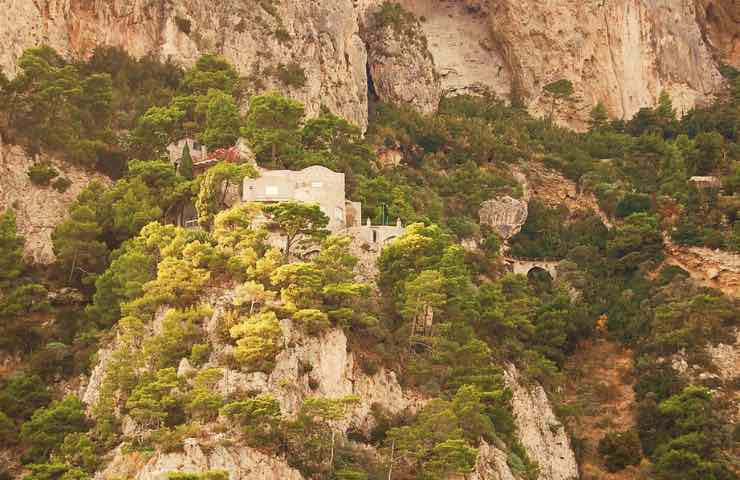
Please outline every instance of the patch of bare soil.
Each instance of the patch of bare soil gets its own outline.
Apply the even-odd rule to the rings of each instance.
[[[579,460],[582,480],[629,480],[643,478],[638,467],[630,467],[620,472],[612,473],[607,471],[597,450],[599,440],[609,431],[623,431],[634,427],[636,420],[636,405],[633,387],[634,381],[633,353],[629,350],[622,348],[618,343],[602,339],[583,341],[576,352],[565,365],[566,384],[564,390],[564,404],[570,414],[566,420],[568,427],[576,439],[581,454]]]
[[[708,248],[680,246],[673,243],[666,236],[665,241],[666,260],[664,264],[677,266],[687,271],[693,279],[705,286],[717,289],[732,297],[740,297],[740,254],[726,251],[714,250]]]

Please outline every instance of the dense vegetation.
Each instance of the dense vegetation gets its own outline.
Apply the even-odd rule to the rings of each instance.
[[[445,98],[437,115],[426,116],[380,103],[373,104],[368,135],[328,111],[308,120],[300,103],[271,92],[242,99],[241,79],[225,59],[205,55],[188,72],[150,59],[133,60],[119,50],[99,49],[86,63],[70,64],[46,47],[24,53],[19,77],[1,84],[0,133],[34,153],[50,151],[70,162],[110,175],[111,185],[93,181],[80,194],[52,235],[57,262],[47,273],[25,262],[12,208],[0,214],[0,349],[20,355],[24,367],[0,381],[0,440],[20,452],[30,479],[89,479],[109,450],[123,442],[128,451],[178,450],[185,438],[222,429],[246,444],[285,457],[311,478],[386,478],[389,465],[395,478],[442,478],[471,472],[482,440],[506,450],[510,467],[523,477],[536,479],[537,468],[519,442],[502,370],[511,362],[528,378],[556,391],[564,362],[583,339],[596,335],[596,319],[607,317],[607,335],[632,347],[637,357],[638,430],[605,436],[599,448],[610,471],[650,458],[656,479],[736,479],[728,449],[733,433],[722,419],[726,408],[705,384],[671,368],[672,354],[701,360],[706,345],[729,340],[740,316],[738,301],[692,283],[681,269],[658,268],[664,255],[664,231],[677,243],[738,250],[740,76],[728,71],[728,91],[714,104],[677,119],[667,96],[629,121],[609,121],[602,106],[594,107],[590,130],[579,135],[488,96]],[[332,328],[342,328],[367,374],[390,367],[405,385],[433,399],[415,415],[393,415],[375,404],[373,432],[342,434],[339,425],[362,399],[308,397],[292,418],[271,393],[217,389],[227,371],[271,372],[286,344],[281,323],[289,318],[306,338],[319,337]],[[327,219],[316,206],[292,203],[227,205],[223,190],[256,173],[250,166],[223,161],[195,177],[189,151],[177,170],[165,157],[167,145],[186,135],[212,148],[229,147],[244,136],[261,166],[294,169],[317,163],[347,174],[349,197],[363,202],[364,214],[382,221],[401,217],[407,232],[381,251],[377,285],[357,281],[348,238],[327,235]],[[477,221],[480,202],[499,195],[522,195],[510,167],[520,162],[544,162],[594,194],[615,225],[608,230],[594,212],[569,213],[532,200],[526,225],[509,244],[515,256],[562,259],[559,280],[506,274],[499,258],[500,240]],[[91,370],[98,345],[111,345],[105,377],[90,417],[76,396],[62,397],[50,386]],[[61,189],[51,166],[39,162],[28,174],[35,184]],[[697,188],[688,179],[695,174],[721,177],[722,189]],[[79,290],[80,301],[51,303],[47,293],[65,288]],[[176,225],[189,204],[197,210],[200,229],[186,229]],[[402,152],[402,165],[381,166],[376,150]],[[553,104],[568,96],[567,84],[552,86]],[[369,456],[349,439],[376,446],[380,457]],[[270,245],[269,232],[279,232],[285,242],[281,250]],[[474,238],[482,248],[466,251],[459,240]],[[216,313],[212,298],[228,298]],[[137,427],[124,433],[123,415]],[[192,370],[177,374],[183,358]],[[214,471],[202,478],[221,479],[224,474]],[[302,373],[312,385],[311,364]]]

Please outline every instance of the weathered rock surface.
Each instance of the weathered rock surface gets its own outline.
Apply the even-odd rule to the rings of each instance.
[[[507,454],[495,446],[482,441],[481,443],[475,468],[468,480],[517,480],[507,463]]]
[[[465,93],[476,93],[486,89],[496,92],[500,97],[508,98],[511,87],[511,77],[503,58],[494,45],[489,20],[489,9],[486,1],[469,0],[461,1],[414,0],[402,0],[398,2],[422,20],[421,27],[428,41],[428,48],[433,58],[443,94],[450,95]]]
[[[716,368],[719,379],[724,383],[726,391],[731,394],[729,400],[731,403],[730,407],[732,420],[736,422],[740,419],[740,389],[732,387],[740,376],[740,329],[735,332],[735,343],[721,343],[716,345],[712,345],[707,348],[707,352]]]
[[[267,455],[251,448],[242,446],[204,445],[195,439],[186,439],[183,452],[157,453],[146,461],[136,453],[124,454],[119,448],[107,468],[97,474],[95,478],[101,480],[112,478],[128,478],[138,480],[166,480],[169,472],[203,473],[212,470],[227,470],[230,480],[303,480],[302,474],[288,465],[285,459]]]
[[[531,386],[525,385],[516,369],[510,365],[505,374],[505,379],[508,387],[512,390],[513,396],[512,402],[514,418],[518,431],[520,440],[527,451],[531,459],[537,462],[540,468],[540,480],[570,480],[579,478],[579,471],[569,438],[562,423],[555,416],[544,389],[538,385]]]
[[[206,1],[177,0],[161,1],[96,0],[83,2],[71,0],[0,0],[0,42],[4,47],[0,53],[0,67],[12,77],[16,71],[16,60],[26,47],[47,43],[69,57],[86,57],[98,45],[119,45],[137,57],[151,54],[189,67],[202,53],[218,53],[227,57],[255,90],[276,89],[305,102],[308,114],[318,114],[321,104],[363,128],[367,122],[367,104],[366,49],[359,35],[358,13],[352,0],[317,0],[253,2],[224,0]],[[279,67],[293,64],[304,70],[306,80],[304,85],[282,82],[276,74]]]
[[[698,0],[696,5],[698,21],[705,39],[714,50],[719,59],[723,63],[736,66],[740,65],[740,3],[735,0]]]
[[[696,103],[706,101],[721,84],[721,76],[697,21],[697,13],[694,0],[635,0],[584,2],[577,0],[555,0],[551,2],[505,0],[492,2],[490,19],[494,40],[519,91],[527,100],[533,113],[549,113],[551,103],[543,94],[543,87],[553,81],[564,78],[572,81],[579,101],[562,107],[555,115],[560,120],[577,127],[582,126],[588,112],[598,101],[602,101],[611,115],[617,117],[631,117],[640,107],[653,106],[662,90],[670,93],[679,112],[685,111]]]
[[[528,207],[526,202],[515,199],[509,196],[505,196],[499,199],[492,199],[484,202],[479,210],[480,224],[490,226],[502,239],[506,240],[519,233],[526,220],[528,213]]]
[[[574,82],[578,102],[561,107],[555,116],[565,123],[579,127],[596,101],[603,101],[612,116],[629,117],[641,107],[653,105],[662,89],[670,92],[680,112],[708,99],[721,83],[718,61],[737,66],[740,59],[740,6],[732,0],[639,0],[584,2],[577,0],[555,0],[550,2],[511,0],[401,0],[401,4],[422,20],[418,31],[429,41],[422,49],[406,38],[377,31],[387,38],[370,43],[369,69],[378,94],[388,101],[409,103],[426,112],[435,108],[440,95],[491,89],[502,97],[509,97],[513,85],[535,113],[549,113],[550,101],[542,95],[542,86],[564,77]],[[151,54],[189,66],[205,52],[220,53],[230,59],[255,90],[276,89],[304,101],[310,116],[318,113],[322,104],[362,128],[367,124],[368,88],[368,50],[358,32],[381,0],[315,0],[264,2],[183,0],[151,1],[0,0],[0,67],[12,77],[16,72],[16,59],[26,47],[47,43],[71,58],[87,56],[96,45],[120,45],[136,56]],[[305,72],[305,82],[280,81],[278,70],[290,64]]]
[[[49,161],[62,177],[69,179],[72,183],[67,192],[61,193],[51,187],[38,187],[31,182],[27,171],[36,162],[20,146],[4,144],[0,138],[0,212],[7,208],[13,208],[17,218],[18,232],[25,237],[25,254],[36,262],[44,264],[51,263],[54,259],[51,238],[51,234],[55,226],[66,217],[69,206],[84,187],[94,178],[105,181],[101,176],[92,174],[51,157],[40,155],[38,161]]]
[[[717,250],[701,247],[690,247],[678,245],[671,242],[670,237],[665,237],[666,264],[677,266],[687,271],[693,279],[703,285],[718,289],[730,296],[736,297],[740,295],[740,254],[727,251]]]
[[[422,398],[403,391],[393,372],[380,368],[378,372],[370,375],[363,372],[354,354],[347,351],[347,339],[342,329],[332,329],[320,337],[309,337],[302,333],[287,319],[281,322],[286,347],[275,359],[276,364],[271,374],[257,373],[246,374],[235,370],[224,368],[225,375],[217,387],[224,395],[238,391],[257,391],[270,392],[279,400],[282,411],[290,416],[297,413],[304,399],[310,396],[337,398],[349,395],[357,395],[362,400],[343,423],[343,428],[354,427],[366,433],[375,424],[370,412],[372,403],[378,403],[394,414],[408,409],[414,411],[424,403]],[[214,319],[221,313],[217,309]]]
[[[367,44],[368,54],[368,69],[374,92],[382,100],[395,105],[409,105],[423,113],[433,113],[437,109],[442,93],[432,57],[427,47],[427,41],[417,19],[410,15],[395,23],[381,24],[376,21],[376,17],[371,14],[367,26],[363,30],[363,37]]]

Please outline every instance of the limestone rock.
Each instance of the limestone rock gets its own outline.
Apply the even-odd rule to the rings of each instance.
[[[737,67],[740,63],[740,3],[735,0],[698,0],[696,8],[697,18],[703,34],[707,42],[715,51],[721,62]]]
[[[589,111],[598,101],[602,101],[613,117],[629,118],[642,107],[654,106],[661,91],[670,93],[679,112],[685,112],[695,104],[706,101],[723,84],[717,65],[697,23],[695,0],[658,1],[641,1],[637,0],[585,2],[577,0],[557,0],[549,2],[512,0],[491,2],[490,23],[497,51],[501,52],[517,90],[527,99],[531,111],[537,114],[548,114],[551,108],[550,101],[543,94],[543,87],[549,83],[564,78],[572,81],[578,101],[558,109],[555,117],[574,127],[583,127]],[[733,26],[727,22],[727,35],[732,36]],[[737,46],[737,39],[728,41]]]
[[[471,480],[517,480],[507,463],[507,454],[495,446],[482,441],[478,449],[478,457],[476,462],[475,469],[469,478]]]
[[[571,480],[579,478],[579,471],[568,435],[563,425],[555,416],[544,389],[539,385],[530,386],[524,385],[515,367],[509,366],[505,374],[505,380],[508,387],[512,390],[513,396],[512,402],[514,418],[519,434],[519,438],[532,460],[536,461],[540,468],[540,480]]]
[[[85,298],[81,291],[73,288],[66,287],[48,292],[47,298],[52,305],[79,305],[85,303]]]
[[[437,109],[442,93],[432,57],[428,50],[426,37],[417,20],[411,14],[384,25],[371,13],[368,24],[363,30],[363,37],[367,44],[368,54],[368,69],[374,92],[382,100],[395,105],[409,105],[423,113],[433,113]]]
[[[286,347],[276,358],[275,367],[269,375],[259,372],[247,374],[224,367],[224,376],[217,387],[224,396],[239,391],[260,391],[272,393],[280,402],[281,410],[288,415],[296,414],[305,398],[311,396],[334,398],[350,395],[358,395],[362,400],[344,423],[345,428],[351,426],[368,433],[373,424],[373,419],[370,413],[372,403],[379,403],[393,413],[398,413],[407,409],[414,411],[423,404],[423,399],[403,391],[394,373],[381,368],[374,374],[364,373],[353,353],[347,351],[347,338],[341,329],[331,329],[319,337],[307,337],[288,320],[281,321]]]
[[[51,236],[54,227],[66,217],[69,206],[84,187],[93,179],[106,182],[102,176],[95,175],[43,154],[38,156],[38,161],[50,162],[60,175],[70,180],[72,185],[63,194],[51,187],[39,187],[33,184],[28,176],[27,171],[36,161],[19,146],[6,144],[0,139],[0,209],[13,208],[17,218],[18,232],[25,237],[25,255],[38,263],[47,264],[54,261]]]
[[[482,0],[448,1],[443,3],[437,0],[399,0],[400,4],[421,19],[421,27],[428,41],[428,48],[433,58],[443,95],[473,94],[488,90],[495,92],[499,97],[508,98],[510,94],[512,79],[501,52],[496,49],[490,25],[488,1]]]
[[[613,117],[630,117],[641,107],[654,105],[661,90],[668,90],[680,112],[707,100],[722,83],[717,62],[738,66],[740,59],[740,8],[734,0],[701,0],[593,2],[574,0],[503,0],[494,2],[483,0],[399,0],[402,5],[422,21],[414,28],[429,40],[427,46],[410,42],[408,37],[378,29],[380,41],[370,41],[370,72],[380,98],[395,102],[408,102],[425,113],[436,108],[440,94],[474,93],[487,88],[507,99],[514,88],[536,114],[550,113],[550,101],[541,94],[544,84],[566,77],[575,84],[577,102],[557,109],[556,119],[580,128],[594,103],[602,100]],[[218,53],[230,59],[254,91],[275,89],[304,101],[309,115],[317,115],[322,105],[363,128],[367,125],[368,87],[368,49],[359,35],[360,28],[382,0],[292,0],[254,4],[224,0],[179,0],[165,1],[89,0],[0,0],[0,68],[12,78],[17,71],[17,59],[25,48],[46,43],[70,58],[86,57],[98,45],[118,45],[138,57],[151,53],[189,67],[203,52]],[[280,81],[280,68],[290,65],[304,70],[305,82]]]
[[[505,196],[499,199],[492,199],[485,202],[481,205],[479,212],[480,223],[490,227],[505,240],[511,238],[520,231],[527,218],[528,212],[528,208],[527,203],[513,198],[509,196]]]
[[[257,3],[225,0],[201,1],[183,0],[163,1],[95,0],[83,2],[71,0],[0,0],[0,42],[4,47],[0,52],[0,68],[11,77],[17,72],[16,60],[25,48],[46,43],[70,58],[85,58],[98,45],[120,46],[136,57],[152,54],[162,59],[169,59],[186,67],[192,65],[202,53],[218,53],[229,59],[254,91],[278,90],[304,102],[309,115],[317,115],[322,105],[364,129],[367,123],[367,102],[366,49],[359,35],[359,18],[353,0],[310,0]],[[279,68],[291,65],[301,69],[305,75],[305,82],[280,81]]]
[[[192,366],[187,358],[182,358],[178,366],[177,372],[177,376],[185,378],[189,377],[195,373],[196,371]]]
[[[106,370],[111,358],[111,354],[114,348],[110,347],[108,348],[101,348],[97,353],[97,363],[94,367],[86,384],[81,389],[79,396],[88,407],[92,407],[98,400],[100,395],[100,391],[104,380],[105,380]]]
[[[230,480],[304,480],[297,470],[290,467],[284,459],[267,455],[256,450],[244,446],[204,445],[193,439],[185,439],[183,452],[157,453],[146,461],[135,454],[124,454],[121,449],[117,450],[113,459],[105,470],[97,474],[95,478],[99,480],[116,477],[127,478],[138,480],[166,480],[169,472],[201,473],[212,470],[227,470]]]

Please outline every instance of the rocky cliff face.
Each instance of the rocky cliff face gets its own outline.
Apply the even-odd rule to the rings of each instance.
[[[701,28],[704,39],[713,49],[720,62],[736,66],[740,63],[740,27],[740,3],[734,0],[699,0],[696,4],[697,19]]]
[[[11,76],[16,72],[16,60],[25,48],[45,42],[70,57],[85,57],[98,45],[120,45],[136,57],[151,54],[172,60],[185,66],[192,65],[201,54],[211,52],[220,53],[230,60],[253,88],[261,90],[276,89],[304,102],[309,113],[315,115],[323,104],[357,125],[365,126],[367,122],[367,104],[366,49],[359,35],[358,11],[351,0],[260,1],[116,0],[35,0],[0,0],[0,41],[5,47],[0,54],[0,67]],[[291,80],[279,72],[291,69],[295,74]]]
[[[94,178],[105,181],[101,176],[92,174],[45,155],[39,155],[36,160],[26,153],[21,147],[2,143],[0,138],[0,210],[10,207],[14,208],[17,218],[18,232],[26,238],[25,252],[28,257],[39,263],[46,264],[54,260],[51,238],[51,234],[55,226],[66,216],[68,208],[83,188]],[[64,177],[72,181],[69,189],[62,193],[51,187],[37,187],[30,181],[27,171],[37,161],[48,162]]]
[[[569,0],[558,0],[551,2],[525,2],[511,1],[495,2],[490,18],[495,40],[501,50],[514,81],[535,112],[544,113],[550,109],[550,102],[543,94],[543,86],[562,77],[574,83],[577,100],[558,109],[560,118],[577,126],[594,104],[601,100],[613,117],[630,117],[641,107],[653,105],[662,90],[670,93],[679,112],[685,111],[696,103],[705,101],[721,85],[721,78],[709,47],[704,40],[696,20],[697,13],[693,0],[640,0],[584,2]]]
[[[158,453],[146,460],[138,454],[126,454],[118,449],[108,467],[96,475],[96,480],[105,480],[111,478],[129,478],[133,480],[167,480],[169,472],[180,472],[201,473],[213,470],[227,470],[230,474],[230,478],[239,479],[270,480],[302,480],[303,476],[296,470],[288,466],[285,460],[270,456],[250,448],[221,445],[205,445],[195,439],[186,439],[182,452]]]
[[[512,391],[513,395],[512,403],[515,422],[519,433],[519,438],[531,458],[539,465],[541,480],[571,480],[579,478],[578,466],[565,428],[555,415],[543,388],[538,385],[526,386],[516,369],[511,365],[507,371],[505,377],[507,385]]]
[[[632,116],[640,107],[653,105],[662,89],[670,92],[679,111],[708,99],[721,84],[718,61],[736,65],[740,59],[740,10],[733,0],[639,0],[583,2],[579,0],[506,0],[491,2],[484,0],[400,0],[401,4],[418,17],[426,46],[420,49],[397,34],[365,43],[359,33],[382,0],[228,1],[0,0],[0,67],[12,77],[16,71],[16,60],[25,47],[46,43],[70,57],[86,57],[96,45],[119,45],[138,57],[149,53],[190,66],[202,53],[215,52],[228,57],[254,90],[277,89],[305,102],[309,114],[316,114],[323,105],[361,127],[367,126],[368,70],[382,100],[410,104],[425,112],[435,108],[440,95],[489,89],[508,99],[513,86],[535,113],[549,113],[551,103],[542,93],[543,85],[563,77],[574,82],[577,100],[558,107],[555,117],[578,128],[596,102],[603,101],[613,117]]]
[[[312,396],[335,398],[356,394],[361,400],[349,417],[337,426],[344,430],[353,429],[367,433],[374,424],[371,407],[376,402],[392,413],[414,412],[423,406],[427,399],[414,392],[402,389],[394,373],[383,368],[373,373],[364,372],[355,354],[348,349],[347,338],[341,329],[333,329],[318,337],[308,337],[286,320],[282,322],[285,348],[276,358],[274,370],[268,375],[263,373],[246,374],[221,365],[219,361],[230,347],[219,340],[216,331],[224,306],[232,302],[234,293],[228,291],[209,295],[205,301],[214,307],[214,314],[205,326],[213,349],[210,361],[203,368],[218,366],[224,370],[224,376],[216,388],[225,395],[238,391],[271,392],[278,400],[285,415],[291,416],[296,414],[305,398]],[[145,458],[135,453],[127,453],[117,449],[96,478],[124,477],[139,480],[163,480],[169,471],[200,472],[216,469],[226,469],[233,474],[231,478],[245,478],[265,480],[302,478],[283,458],[264,454],[245,446],[240,439],[227,431],[205,425],[197,438],[186,439],[182,451],[166,453],[160,452]],[[577,468],[567,435],[555,416],[542,386],[526,384],[514,367],[509,365],[505,378],[507,385],[513,392],[513,411],[519,436],[530,457],[539,464],[542,480],[569,480],[577,477]],[[511,480],[518,478],[508,466],[505,446],[483,443],[480,448],[478,461],[472,478],[478,480]],[[106,349],[98,354],[99,362],[80,395],[89,406],[97,400],[109,355]],[[192,375],[192,369],[183,359],[177,375]],[[152,326],[155,331],[165,309],[161,309]],[[137,433],[125,426],[131,422],[124,418],[124,432]]]

